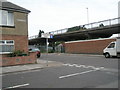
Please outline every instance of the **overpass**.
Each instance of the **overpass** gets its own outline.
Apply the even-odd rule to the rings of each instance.
[[[80,25],[80,27],[84,27],[83,26],[86,28],[81,30],[70,32],[68,32],[68,29],[70,28],[67,28],[59,30],[48,32],[53,35],[53,39],[49,39],[49,42],[62,41],[66,41],[81,40],[89,39],[102,38],[107,38],[111,36],[113,35],[111,34],[116,34],[120,33],[120,17],[116,18],[115,18],[102,21],[91,23],[83,25]],[[45,42],[45,38],[38,37],[38,35],[34,35],[36,36],[29,37],[29,44],[34,44],[43,43]],[[102,25],[102,26],[99,25],[103,24]]]

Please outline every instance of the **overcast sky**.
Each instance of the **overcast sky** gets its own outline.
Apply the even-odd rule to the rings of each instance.
[[[94,22],[108,19],[117,18],[118,16],[118,1],[120,1],[120,0],[8,0],[31,11],[31,12],[29,15],[29,36],[38,35],[39,31],[40,30],[44,30],[42,31],[48,32],[57,30],[71,27],[79,25],[82,25],[88,23],[87,20],[87,9],[85,8],[88,8],[89,18],[89,23]]]

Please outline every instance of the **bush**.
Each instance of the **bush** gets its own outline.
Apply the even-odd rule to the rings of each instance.
[[[68,27],[68,31],[66,32],[78,31],[78,30],[82,30],[86,29],[85,25],[81,26],[77,26],[69,28]]]
[[[18,51],[15,51],[7,55],[10,57],[23,56],[27,56],[26,52],[25,54],[24,51],[16,50]]]
[[[54,53],[54,50],[49,50],[48,53]]]

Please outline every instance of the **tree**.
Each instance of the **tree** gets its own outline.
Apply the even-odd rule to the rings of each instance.
[[[104,27],[104,24],[102,23],[98,26],[100,27]]]
[[[40,30],[39,31],[38,37],[41,37],[42,33],[44,33],[44,31]]]

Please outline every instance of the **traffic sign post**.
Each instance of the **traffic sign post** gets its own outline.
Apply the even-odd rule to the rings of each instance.
[[[48,44],[48,38],[46,38],[46,51],[48,54],[48,46],[49,42]]]
[[[46,38],[46,52],[48,55],[48,46],[49,44],[48,40],[49,38],[53,38],[53,35],[49,33],[42,33],[41,37]],[[48,59],[47,61],[47,67],[48,65]]]
[[[50,36],[51,40],[53,37],[53,35],[51,33]]]
[[[42,33],[42,36],[40,37],[46,38],[46,53],[48,53],[48,43],[49,45],[48,38],[50,38],[51,37],[49,33]]]

